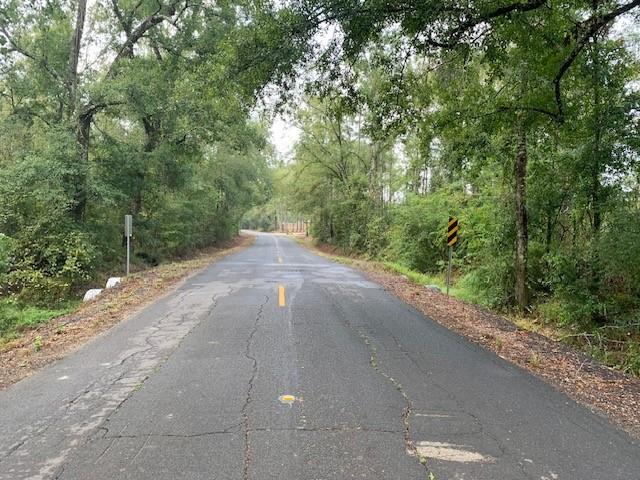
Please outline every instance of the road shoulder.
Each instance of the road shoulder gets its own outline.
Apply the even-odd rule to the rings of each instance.
[[[0,352],[0,390],[5,388],[32,374],[47,365],[66,356],[93,338],[132,316],[153,302],[175,291],[184,281],[200,272],[212,263],[226,256],[248,247],[256,238],[249,235],[242,235],[215,248],[208,249],[188,260],[164,264],[132,275],[117,286],[107,290],[94,300],[83,304],[74,312],[54,319],[32,330],[25,331],[19,338],[3,346]]]
[[[320,255],[344,263],[360,271],[398,298],[443,326],[464,336],[508,361],[534,374],[595,413],[605,417],[636,439],[640,439],[640,379],[628,375],[603,365],[579,351],[574,350],[564,344],[535,332],[524,330],[508,320],[485,309],[448,296],[436,290],[419,285],[402,275],[388,271],[379,263],[356,258],[344,257],[316,246],[310,240],[299,240],[300,244]]]

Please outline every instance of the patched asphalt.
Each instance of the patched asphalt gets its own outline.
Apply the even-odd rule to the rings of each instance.
[[[0,392],[0,479],[327,479],[418,479],[513,480],[517,479],[640,480],[640,445],[608,422],[526,372],[431,321],[355,271],[308,252],[286,236],[259,234],[254,246],[216,262],[169,295],[44,370]]]

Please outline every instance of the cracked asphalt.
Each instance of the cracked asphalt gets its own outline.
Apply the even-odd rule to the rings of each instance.
[[[66,357],[0,393],[0,479],[303,479],[314,480],[337,479],[559,479],[640,479],[640,445],[602,418],[590,412],[536,378],[431,321],[355,271],[308,252],[286,237],[261,233],[252,247],[216,262],[173,292]],[[279,287],[284,290],[284,306],[280,306]]]

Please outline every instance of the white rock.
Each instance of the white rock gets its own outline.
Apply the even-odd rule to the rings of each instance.
[[[121,281],[121,277],[110,277],[107,282],[106,285],[106,289],[111,288],[120,283]]]
[[[102,291],[104,289],[89,289],[85,294],[83,298],[83,302],[86,302],[91,300],[98,296]]]

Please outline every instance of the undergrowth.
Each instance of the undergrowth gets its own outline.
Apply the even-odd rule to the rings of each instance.
[[[23,304],[14,298],[6,298],[0,300],[0,345],[8,342],[14,339],[23,331],[34,328],[47,323],[53,319],[71,312],[79,305],[79,301],[70,300],[62,303],[52,308],[41,307]]]

